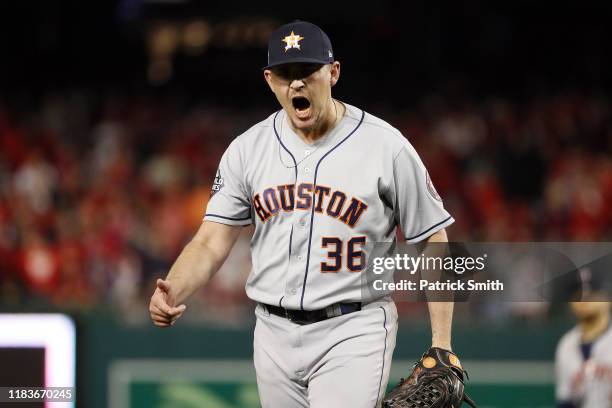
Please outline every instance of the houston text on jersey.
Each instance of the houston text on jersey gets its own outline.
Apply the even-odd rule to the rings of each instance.
[[[265,222],[282,211],[289,212],[295,210],[310,210],[314,202],[314,211],[318,213],[324,213],[331,217],[336,218],[352,228],[359,220],[362,215],[367,209],[367,204],[354,197],[348,198],[347,194],[339,190],[333,190],[329,187],[307,183],[303,183],[296,186],[292,184],[282,185],[265,189],[263,193],[254,195],[252,202],[254,210],[262,222]]]

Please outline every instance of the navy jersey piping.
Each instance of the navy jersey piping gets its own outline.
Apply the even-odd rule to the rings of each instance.
[[[314,219],[314,209],[315,207],[314,203],[316,190],[318,169],[323,160],[333,151],[342,144],[349,138],[353,135],[363,122],[365,115],[365,111],[361,110],[361,117],[358,123],[354,129],[343,139],[322,156],[317,163],[315,170],[313,184],[313,189],[311,213],[307,255],[307,259],[303,283],[300,304],[300,308],[304,310],[303,304],[310,260],[312,238]]]
[[[205,217],[215,217],[229,220],[234,221],[244,221],[252,219],[250,215],[246,217],[242,218],[238,218],[230,217],[214,214],[207,213],[206,215],[205,213]]]
[[[279,143],[286,152],[290,155],[292,159],[294,164],[295,174],[295,179],[294,186],[297,182],[298,178],[298,168],[296,160],[294,156],[291,152],[283,143],[280,137],[276,128],[276,119],[279,114],[282,111],[280,110],[276,112],[276,113],[273,119],[273,127],[275,135]],[[290,234],[289,242],[288,257],[289,267],[290,265],[292,249],[292,243],[293,225]],[[282,307],[282,301],[285,296],[282,296],[279,302],[279,307]],[[295,199],[294,201],[294,207],[295,205]]]
[[[279,114],[282,110],[278,110],[273,119],[273,127],[275,135],[279,143],[283,148],[291,157],[293,161],[294,165],[295,173],[295,179],[294,186],[296,182],[297,184],[298,175],[298,171],[297,164],[296,160],[294,156],[290,151],[283,143],[280,137],[276,128],[276,119]]]
[[[419,237],[423,235],[442,224],[443,224],[453,218],[450,215],[449,217],[438,223],[432,226],[426,230],[414,236],[404,238],[407,240],[411,240]]]
[[[384,316],[383,327],[385,331],[385,337],[384,348],[382,358],[382,365],[380,377],[379,381],[379,385],[376,400],[378,404],[378,399],[380,395],[380,390],[382,385],[382,381],[384,372],[385,361],[386,349],[387,343],[388,331],[386,327],[386,320],[387,320],[385,308],[381,306],[380,308],[383,312]]]

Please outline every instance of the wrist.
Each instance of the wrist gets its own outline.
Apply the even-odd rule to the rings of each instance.
[[[452,353],[452,347],[450,343],[450,341],[432,341],[432,343],[431,347],[439,348],[447,351],[451,351]]]

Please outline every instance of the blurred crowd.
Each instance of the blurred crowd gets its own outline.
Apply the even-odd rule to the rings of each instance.
[[[233,138],[272,112],[256,108],[249,110],[221,109],[170,98],[117,95],[101,97],[82,92],[48,95],[35,104],[0,102],[0,305],[20,307],[40,303],[78,309],[108,306],[141,320],[156,278],[165,275],[178,253],[200,224],[220,156]],[[611,241],[612,233],[612,107],[607,96],[576,92],[529,98],[523,101],[492,98],[459,101],[432,94],[408,110],[377,106],[371,111],[400,129],[419,152],[456,223],[447,230],[452,241]],[[250,268],[248,227],[221,271],[193,302],[224,311],[223,320],[230,321],[250,305],[242,286]],[[196,310],[190,317],[208,319]]]

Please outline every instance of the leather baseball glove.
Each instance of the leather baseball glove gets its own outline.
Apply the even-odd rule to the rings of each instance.
[[[413,372],[406,380],[402,379],[384,398],[382,404],[382,408],[415,408],[419,407],[440,408],[460,408],[464,401],[472,407],[476,408],[475,404],[464,392],[464,374],[466,378],[468,373],[464,371],[458,358],[454,353],[440,348],[432,347],[423,355],[421,360],[415,364]]]

